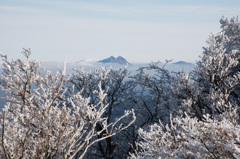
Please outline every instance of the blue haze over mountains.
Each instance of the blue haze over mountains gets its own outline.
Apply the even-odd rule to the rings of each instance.
[[[131,74],[131,75],[135,74],[138,68],[141,67],[147,66],[151,63],[132,63],[128,62],[124,57],[119,56],[116,58],[112,56],[110,57],[105,59],[99,60],[84,60],[78,61],[74,63],[67,63],[67,74],[73,73],[75,68],[82,68],[82,67],[87,71],[94,71],[94,69],[97,69],[103,67],[108,67],[110,66],[116,69],[120,67],[127,67],[127,68]],[[179,62],[174,62],[168,63],[165,67],[165,69],[169,70],[170,72],[174,72],[183,71],[188,72],[194,69],[195,65],[195,64],[183,61],[177,61]],[[62,70],[64,65],[64,63],[56,62],[41,62],[41,67],[45,68],[46,70],[50,70],[53,74],[57,72],[58,70]],[[1,111],[5,103],[6,102],[2,99],[6,94],[0,90],[0,111]],[[164,60],[157,63],[160,67],[164,65],[165,64]],[[1,67],[0,72],[2,72],[2,61],[0,64]]]
[[[146,63],[136,63],[127,61],[124,57],[120,56],[117,57],[117,58],[113,56],[109,56],[111,57],[100,60],[92,60],[94,59],[88,60],[89,59],[85,60],[78,61],[75,63],[70,63],[69,66],[72,67],[83,67],[87,70],[92,69],[99,68],[102,66],[103,66],[107,67],[111,65],[114,68],[127,66],[127,68],[131,71],[137,71],[133,69],[137,69],[139,67],[146,66],[152,62]],[[164,67],[170,71],[175,71],[173,72],[182,71],[190,71],[194,69],[195,65],[195,64],[188,62],[183,61],[179,61],[175,62],[173,59],[173,61],[169,63]],[[165,60],[158,62],[159,67],[160,66],[162,66],[165,64]]]

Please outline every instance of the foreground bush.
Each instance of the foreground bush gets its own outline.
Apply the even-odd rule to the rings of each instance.
[[[106,95],[99,85],[99,91],[94,92],[99,99],[95,104],[90,104],[90,99],[82,97],[81,93],[77,93],[68,98],[65,97],[65,91],[62,86],[67,79],[65,77],[65,70],[54,75],[41,69],[39,62],[29,60],[31,50],[25,50],[21,53],[26,57],[26,61],[18,60],[8,61],[6,56],[2,55],[4,62],[3,74],[1,77],[1,89],[9,95],[5,99],[7,103],[4,108],[2,113],[1,128],[1,148],[0,150],[1,158],[13,159],[22,158],[63,158],[70,159],[75,157],[79,158],[83,158],[91,145],[107,138],[115,135],[130,126],[135,121],[135,116],[133,111],[126,111],[124,115],[112,122],[108,123],[108,118],[103,116],[108,105],[105,101]],[[131,116],[132,120],[127,124],[121,124],[122,119]],[[103,134],[100,138],[96,138],[99,134]],[[102,129],[95,129],[100,125]]]

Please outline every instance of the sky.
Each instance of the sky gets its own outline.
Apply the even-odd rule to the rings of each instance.
[[[0,52],[7,55],[9,59],[24,58],[19,52],[24,48],[31,48],[32,52],[31,59],[35,59],[48,62],[53,61],[63,62],[66,58],[68,62],[74,62],[89,59],[103,59],[112,56],[122,56],[130,62],[135,63],[168,60],[194,62],[199,59],[202,52],[202,47],[206,46],[206,41],[211,32],[216,33],[220,31],[220,25],[219,21],[222,16],[229,18],[240,15],[240,0],[0,0]]]

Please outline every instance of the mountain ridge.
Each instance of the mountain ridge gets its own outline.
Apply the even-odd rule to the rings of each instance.
[[[126,59],[121,56],[118,56],[116,59],[114,56],[110,56],[110,57],[99,61],[97,62],[104,63],[115,63],[123,65],[129,64],[129,63]]]
[[[183,61],[178,61],[174,63],[171,64],[178,65],[194,65],[194,64],[189,62]]]

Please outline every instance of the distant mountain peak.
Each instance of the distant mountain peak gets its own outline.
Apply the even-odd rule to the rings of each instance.
[[[115,59],[115,57],[113,56],[108,57],[111,59]]]
[[[172,64],[179,65],[194,65],[194,64],[187,62],[183,61],[179,61]]]
[[[116,59],[114,56],[110,56],[110,57],[99,61],[97,62],[104,63],[115,63],[123,65],[129,64],[129,63],[126,59],[121,56],[118,56]]]

